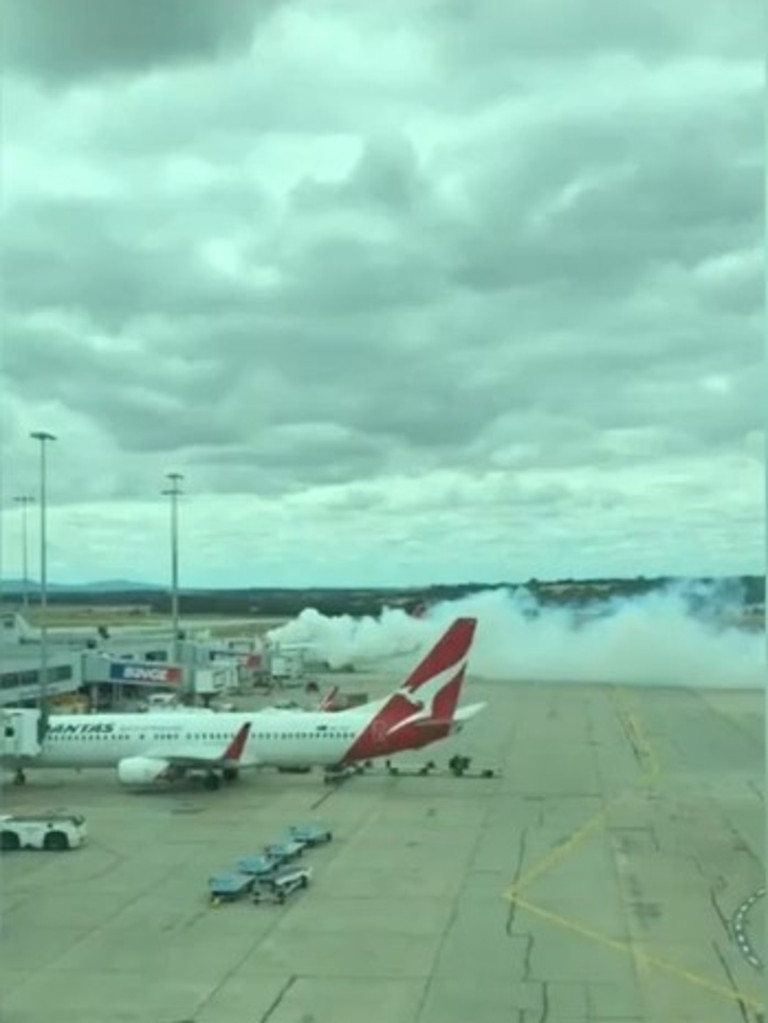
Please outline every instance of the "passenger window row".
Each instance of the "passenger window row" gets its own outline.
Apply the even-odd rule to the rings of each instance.
[[[149,736],[143,734],[135,736],[125,733],[114,733],[108,734],[95,732],[76,735],[78,739],[95,740],[127,740],[131,738],[136,738],[140,741],[150,741],[154,739],[160,741],[169,741],[175,739],[182,741],[187,738],[206,741],[213,740],[232,740],[234,735],[226,735],[200,734],[189,736],[182,736],[177,733],[171,734],[157,734]],[[258,733],[257,738],[262,739],[297,739],[320,738],[354,738],[352,731],[335,731],[319,733]],[[66,739],[75,737],[73,733],[50,732],[47,737],[52,740]]]

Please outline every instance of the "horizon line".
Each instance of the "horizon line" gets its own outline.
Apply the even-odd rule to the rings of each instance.
[[[486,588],[569,585],[578,585],[637,582],[654,582],[679,580],[698,581],[723,580],[765,579],[765,571],[715,574],[661,574],[611,575],[546,578],[531,577],[526,580],[466,580],[451,582],[430,582],[399,584],[281,584],[245,584],[233,585],[211,584],[190,584],[178,586],[179,592],[238,592],[251,591],[362,590],[371,592],[394,591],[403,592],[464,587],[481,587]],[[138,592],[169,593],[171,588],[168,584],[142,581],[105,579],[82,582],[47,582],[47,590],[75,590],[119,593]],[[0,596],[13,593],[23,595],[25,591],[39,592],[42,588],[40,580],[15,578],[0,581]]]

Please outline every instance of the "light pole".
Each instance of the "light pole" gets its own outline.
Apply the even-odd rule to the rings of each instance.
[[[48,636],[47,613],[47,528],[46,515],[47,481],[46,474],[47,466],[46,451],[47,443],[57,440],[54,435],[45,431],[35,431],[30,433],[30,437],[40,442],[40,494],[39,498],[40,514],[40,610],[41,614],[40,631],[40,696],[39,701],[40,713],[39,737],[41,741],[47,731],[48,717]]]
[[[170,483],[170,487],[162,492],[166,496],[170,496],[171,526],[171,593],[173,640],[173,662],[179,664],[179,597],[178,588],[179,584],[178,573],[178,499],[182,492],[180,484],[184,477],[180,473],[173,472],[165,474]]]
[[[23,583],[23,606],[27,609],[29,602],[29,584],[28,553],[28,517],[27,512],[28,506],[34,502],[34,497],[27,495],[20,495],[13,498],[13,501],[21,505],[22,515],[22,549]]]
[[[2,468],[0,463],[0,605],[2,604],[4,595],[3,591],[4,581],[4,556],[5,552],[4,533],[4,517],[2,513],[4,504],[4,500],[5,494],[3,485]]]

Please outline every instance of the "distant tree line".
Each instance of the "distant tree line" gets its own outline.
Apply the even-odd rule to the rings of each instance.
[[[237,590],[183,590],[180,596],[180,612],[191,615],[258,616],[279,618],[293,617],[308,606],[326,615],[377,616],[384,607],[400,607],[409,612],[448,600],[456,600],[490,588],[506,587],[513,591],[523,588],[542,605],[582,606],[618,598],[630,598],[658,591],[680,581],[670,577],[651,578],[640,576],[633,579],[546,580],[531,579],[524,583],[471,583],[452,585],[438,585],[417,589],[318,589],[253,588]],[[48,594],[51,605],[88,605],[93,607],[144,606],[156,614],[167,615],[171,609],[170,594],[157,590],[117,592],[88,591],[82,589]],[[724,580],[702,579],[697,583],[712,583],[726,590],[730,603],[763,604],[765,595],[765,578],[761,576],[740,576]],[[5,597],[20,598],[20,594],[5,593]]]

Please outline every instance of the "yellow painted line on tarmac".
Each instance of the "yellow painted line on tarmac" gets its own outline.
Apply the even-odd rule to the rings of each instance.
[[[520,892],[543,874],[551,870],[575,851],[577,847],[599,828],[612,808],[628,796],[626,792],[616,797],[606,804],[574,832],[570,835],[568,839],[541,858],[512,885],[508,892]]]
[[[573,853],[579,845],[593,834],[599,828],[613,808],[628,798],[638,786],[650,783],[657,778],[661,771],[660,764],[654,748],[639,718],[633,713],[625,696],[612,687],[609,691],[619,713],[623,716],[625,723],[631,731],[635,744],[643,759],[640,776],[630,788],[609,800],[591,817],[575,831],[561,844],[546,854],[518,879],[513,888],[518,892],[529,886],[532,882],[555,867]]]
[[[654,969],[730,1002],[764,1012],[764,1002],[755,996],[716,982],[707,977],[640,950],[632,943],[611,938],[577,921],[543,908],[525,898],[522,893],[532,882],[554,868],[574,852],[577,847],[597,830],[612,810],[639,788],[654,783],[662,773],[660,760],[639,716],[635,713],[625,695],[612,688],[611,695],[619,714],[629,731],[641,758],[641,770],[634,784],[610,800],[581,826],[562,844],[545,855],[526,872],[503,894],[506,900],[559,928],[633,958],[636,968]]]
[[[764,1003],[754,995],[733,989],[666,960],[648,954],[634,947],[631,943],[611,938],[577,921],[543,908],[515,893],[507,897],[521,908],[561,929],[575,934],[602,946],[621,953],[634,956],[636,963],[665,973],[692,986],[697,987],[730,1002],[738,1003],[761,1012],[764,1010]]]

